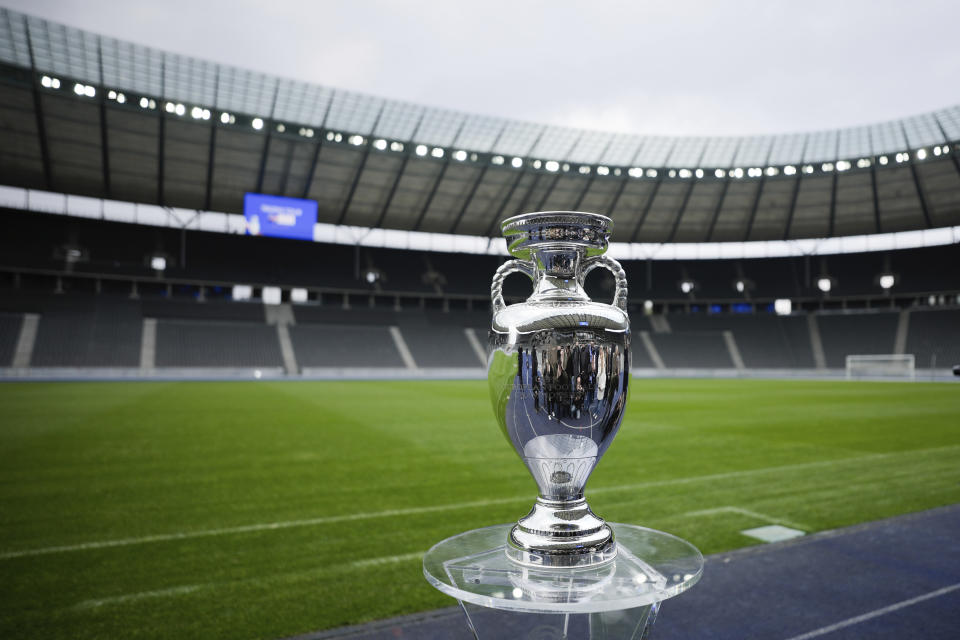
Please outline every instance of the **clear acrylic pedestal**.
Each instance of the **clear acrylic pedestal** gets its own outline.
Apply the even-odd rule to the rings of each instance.
[[[666,533],[633,525],[611,523],[618,546],[617,557],[609,564],[594,568],[538,569],[521,566],[509,560],[504,549],[511,523],[469,531],[449,538],[432,547],[424,556],[424,576],[435,588],[457,599],[464,611],[470,629],[477,639],[512,638],[533,640],[574,639],[607,640],[643,639],[647,637],[662,601],[679,594],[696,584],[702,573],[703,559],[698,550],[686,541]]]

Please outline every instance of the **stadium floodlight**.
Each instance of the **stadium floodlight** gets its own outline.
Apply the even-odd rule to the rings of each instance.
[[[252,298],[252,286],[248,285],[234,285],[232,288],[232,299],[236,301],[249,300]]]
[[[220,118],[221,123],[226,124],[230,123],[230,114],[226,112],[222,112]],[[141,102],[141,107],[142,105],[142,100]]]
[[[548,160],[544,166],[547,171],[554,172],[558,171],[560,167],[559,162],[552,160]]]
[[[118,93],[116,99],[119,104],[123,104],[127,101],[126,100],[125,94],[121,93]],[[207,110],[203,110],[208,113],[209,113]]]
[[[50,76],[44,75],[41,79],[41,85],[46,88],[51,88],[52,86],[52,79]]]
[[[879,284],[882,289],[887,290],[891,289],[895,283],[895,276],[891,274],[882,274],[879,278]]]
[[[583,165],[581,165],[578,170],[580,174],[584,175],[589,174],[591,170],[589,166]]]
[[[824,293],[829,293],[832,288],[832,280],[828,277],[822,277],[817,280],[817,286],[820,291]]]
[[[655,169],[647,169],[646,173],[647,177],[654,178],[656,178],[659,172]]]
[[[726,172],[722,169],[716,169],[714,172],[715,177],[718,178],[724,178],[726,174]]]
[[[534,168],[536,169],[540,169],[542,165],[542,162],[539,160],[534,160],[533,165]]]
[[[139,106],[144,109],[148,108],[149,106],[149,102],[148,98],[144,97],[140,97],[142,98],[139,101]]]
[[[628,170],[628,176],[636,178],[640,178],[643,176],[644,172],[642,168],[634,167]]]
[[[744,173],[743,169],[741,168],[735,168],[731,173],[731,175],[735,178],[739,179],[743,177]]]
[[[809,165],[804,165],[802,170],[804,174],[811,174],[815,171],[813,166],[808,164]]]
[[[386,149],[388,145],[386,139],[376,139],[373,143],[373,147],[378,150],[382,151]]]
[[[746,286],[743,280],[737,280],[735,283],[735,288],[738,292],[743,293],[745,290]]]
[[[74,87],[74,91],[76,95],[80,96],[84,95],[85,86],[83,84],[79,83],[75,83]]]
[[[857,167],[860,168],[867,168],[871,166],[871,161],[866,158],[862,158],[857,160]]]
[[[796,175],[797,171],[797,170],[795,166],[791,165],[788,165],[783,168],[783,173],[788,176]]]
[[[271,286],[263,287],[261,296],[263,304],[276,305],[280,304],[282,300],[282,291],[279,287]]]
[[[426,145],[420,144],[416,146],[415,151],[416,155],[422,157],[427,155],[428,149]]]
[[[278,123],[276,126],[276,130],[281,133],[285,132],[285,125],[282,123]]]
[[[164,106],[164,110],[168,113],[174,113],[176,106],[174,103],[170,102],[166,102]]]
[[[444,149],[440,147],[434,147],[431,151],[431,156],[435,158],[442,158],[444,155]]]
[[[380,272],[375,269],[369,269],[365,272],[364,277],[365,281],[370,284],[373,284],[380,280],[381,275]]]
[[[654,304],[652,300],[648,299],[644,301],[643,306],[644,310],[647,315],[651,314],[653,310]]]
[[[260,118],[254,118],[251,123],[251,126],[256,130],[260,130],[262,129],[264,125],[264,121]]]
[[[175,112],[177,116],[182,116],[186,113],[186,109],[184,105],[181,103],[177,103],[175,106]]]
[[[916,153],[916,158],[919,160],[923,160],[927,157],[927,153],[925,149],[918,149]]]
[[[792,312],[792,304],[791,300],[787,299],[776,299],[774,302],[774,310],[777,315],[790,315]]]
[[[499,155],[495,155],[491,157],[491,163],[498,166],[503,165],[505,161],[504,157]]]
[[[748,169],[747,173],[748,177],[758,177],[762,176],[762,170],[758,167],[753,167]]]
[[[598,175],[600,175],[604,176],[609,175],[610,171],[608,167],[604,166],[598,166],[596,171]]]
[[[704,173],[703,169],[696,169],[695,174],[696,178],[703,178],[704,174]]]
[[[307,289],[303,288],[292,288],[290,291],[290,298],[291,302],[296,303],[304,303],[308,301],[308,293]]]
[[[203,109],[197,106],[193,106],[191,110],[191,117],[194,119],[201,119],[203,114]]]
[[[112,90],[111,89],[108,93],[107,98],[111,100],[115,100],[117,96],[117,95],[116,91]]]
[[[879,164],[882,165],[886,165],[888,164],[888,160],[887,156],[883,155],[885,156],[880,156],[878,159]]]
[[[402,152],[404,149],[404,143],[395,141],[390,143],[390,150],[396,152]]]
[[[562,167],[562,171],[567,172],[570,170],[570,164],[568,163],[563,163]]]
[[[164,271],[167,265],[166,258],[162,256],[157,255],[152,257],[150,262],[151,268],[157,271]]]
[[[768,176],[775,176],[779,174],[780,170],[776,167],[771,166],[766,168],[765,173]]]
[[[363,145],[365,141],[362,135],[355,134],[350,136],[349,136],[347,140],[349,144],[356,146]]]
[[[461,162],[466,161],[468,157],[468,153],[464,150],[456,150],[452,155],[453,159]]]
[[[692,172],[688,169],[680,169],[678,172],[678,176],[683,179],[687,179],[693,176]]]
[[[672,178],[676,177],[677,173],[676,170],[672,169],[671,168],[668,172],[668,177]]]
[[[823,163],[821,166],[821,170],[824,172],[830,172],[834,170],[834,165],[835,164],[827,162],[829,163]]]
[[[932,151],[934,156],[940,156],[942,152],[941,147],[937,146],[935,146]]]
[[[688,294],[692,292],[695,287],[695,283],[691,280],[684,280],[680,282],[680,289],[684,294]]]
[[[512,167],[517,168],[521,168],[523,164],[523,162],[522,158],[518,157],[514,157],[511,161],[511,163]]]
[[[848,170],[851,168],[851,164],[849,161],[841,160],[836,162],[836,171],[840,172]]]

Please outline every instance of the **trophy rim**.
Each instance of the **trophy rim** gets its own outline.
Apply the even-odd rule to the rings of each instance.
[[[530,259],[530,251],[540,247],[553,245],[558,246],[583,247],[590,256],[601,255],[607,251],[614,221],[606,215],[588,212],[572,211],[542,211],[521,214],[508,218],[501,223],[501,233],[507,239],[508,252],[515,257],[525,260]]]
[[[591,212],[554,210],[523,213],[509,217],[500,224],[501,232],[505,235],[512,230],[522,231],[523,227],[532,224],[570,224],[570,223],[600,228],[609,234],[613,227],[613,220],[609,216]]]

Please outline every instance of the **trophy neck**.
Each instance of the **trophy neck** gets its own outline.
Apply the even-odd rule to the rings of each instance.
[[[531,301],[546,300],[565,300],[586,301],[590,300],[582,286],[583,278],[583,264],[586,257],[587,248],[581,245],[567,244],[550,244],[531,249],[534,265],[534,291],[530,299]]]

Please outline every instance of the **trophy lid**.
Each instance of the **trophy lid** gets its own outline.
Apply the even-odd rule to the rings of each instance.
[[[501,224],[501,230],[508,242],[508,251],[515,257],[529,261],[531,249],[551,245],[561,245],[583,247],[589,256],[600,255],[606,251],[613,223],[609,217],[594,213],[567,211],[553,211],[521,214],[507,219]]]

